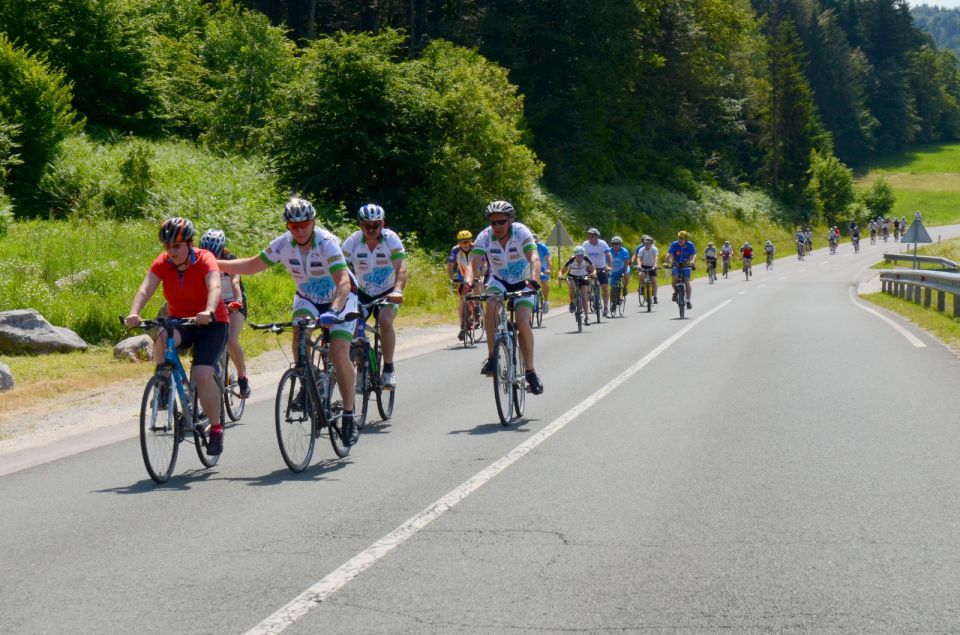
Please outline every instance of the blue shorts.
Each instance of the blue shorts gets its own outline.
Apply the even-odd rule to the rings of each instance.
[[[540,278],[541,281],[548,281],[550,278],[550,272],[548,271],[541,271]]]
[[[679,269],[674,267],[672,270],[673,274],[677,276],[680,280],[686,280],[690,279],[691,275],[691,268],[685,268]]]

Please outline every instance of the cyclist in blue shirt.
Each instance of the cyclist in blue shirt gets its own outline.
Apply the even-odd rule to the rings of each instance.
[[[544,299],[542,310],[545,315],[549,310],[549,295],[550,287],[549,283],[551,267],[551,256],[549,247],[539,241],[538,235],[534,234],[533,238],[536,243],[541,265],[540,281],[541,283],[541,291]]]
[[[691,272],[696,263],[696,247],[689,239],[688,231],[679,231],[678,239],[671,244],[668,251],[667,260],[672,263],[672,283],[674,290],[678,279],[682,279],[685,287],[687,300],[686,309],[692,309],[691,296],[691,286],[690,282]],[[676,290],[671,300],[676,301]]]
[[[611,268],[610,281],[612,287],[616,289],[622,276],[624,280],[624,288],[629,290],[629,280],[631,256],[629,249],[623,247],[623,242],[621,236],[614,236],[610,242],[611,247],[610,251],[612,264]]]

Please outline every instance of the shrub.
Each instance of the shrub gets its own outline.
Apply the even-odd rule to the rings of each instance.
[[[875,181],[869,191],[862,194],[862,200],[868,209],[868,214],[875,216],[888,216],[892,210],[895,203],[896,199],[893,189],[885,179],[881,177]]]
[[[53,70],[43,61],[14,46],[4,35],[0,33],[0,121],[6,121],[4,133],[10,139],[8,146],[16,145],[19,152],[19,161],[9,169],[10,194],[18,201],[29,202],[33,200],[33,191],[46,164],[55,156],[58,144],[68,135],[78,130],[81,124],[71,106],[71,87],[62,74]],[[6,164],[10,166],[8,149]],[[18,212],[24,207],[18,206]]]
[[[810,180],[808,186],[808,192],[818,214],[828,225],[834,224],[838,218],[846,218],[849,206],[854,202],[856,197],[853,185],[853,172],[833,155],[823,155],[814,150],[811,154]]]

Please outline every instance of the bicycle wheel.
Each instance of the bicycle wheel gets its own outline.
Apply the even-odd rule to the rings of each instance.
[[[583,312],[582,301],[580,295],[580,291],[581,290],[577,289],[575,299],[575,316],[577,325],[577,329],[578,333],[582,332],[583,322]]]
[[[536,321],[536,325],[538,328],[542,326],[543,320],[543,295],[542,291],[538,291],[536,298],[536,305],[537,309],[535,315]]]
[[[596,318],[596,323],[599,324],[601,320],[602,310],[602,303],[600,285],[596,284],[593,288],[593,293],[592,302],[593,308]]]
[[[723,273],[724,279],[728,277],[729,268],[729,264],[730,263],[725,260],[723,263]]]
[[[362,430],[366,423],[371,389],[369,377],[369,367],[367,353],[367,345],[361,344],[355,344],[353,357],[356,369],[354,402],[355,406],[355,413],[354,417],[358,429]]]
[[[279,383],[275,405],[275,417],[277,438],[282,458],[290,470],[298,473],[304,470],[310,461],[315,447],[316,409],[304,383],[304,370],[300,368],[291,368],[285,372]]]
[[[376,392],[376,397],[378,410],[382,420],[389,420],[392,416],[396,393],[396,388],[385,390],[381,385]],[[382,350],[380,347],[379,340],[377,337],[375,344],[377,353],[378,367],[382,367]]]
[[[462,343],[464,348],[469,348],[473,346],[474,338],[474,334],[472,326],[472,316],[470,316],[470,310],[466,301],[464,301],[460,314],[460,324],[463,335]]]
[[[169,480],[176,462],[179,444],[179,426],[180,416],[175,391],[170,378],[155,374],[146,384],[140,410],[140,443],[143,461],[149,475],[157,483],[163,483]],[[164,383],[170,406],[164,409],[159,408],[160,390]]]
[[[652,312],[652,283],[648,280],[644,285],[644,293],[647,312]]]
[[[494,374],[493,379],[495,398],[499,417],[502,425],[507,426],[512,421],[513,401],[513,388],[510,370],[510,349],[506,338],[501,337],[497,340],[494,350]]]
[[[323,416],[325,420],[332,448],[338,457],[343,458],[349,455],[352,447],[344,442],[344,429],[342,416],[343,410],[343,398],[336,380],[336,374],[332,364],[327,374],[325,394],[321,394],[321,400]]]
[[[482,304],[478,304],[477,311],[475,318],[472,322],[473,326],[473,341],[476,343],[482,341],[485,333],[484,326],[484,313]]]
[[[681,321],[685,316],[685,287],[681,281],[676,287],[677,291],[677,302],[679,309],[679,314]]]
[[[209,418],[204,412],[198,398],[195,382],[191,379],[191,389],[193,396],[192,412],[197,413],[194,422],[193,436],[196,452],[202,464],[207,468],[214,467],[218,462],[221,455],[207,455],[206,450],[209,440]],[[225,411],[222,385],[218,376],[214,375],[213,379],[217,384],[221,426],[224,421]]]
[[[619,285],[613,285],[610,289],[610,298],[611,316],[616,316],[617,307],[619,304],[620,296],[620,292]]]
[[[513,398],[514,412],[518,418],[522,417],[524,413],[526,391],[525,366],[525,361],[519,346],[519,342],[515,340],[515,347],[513,353],[515,360],[514,367]]]
[[[235,365],[229,354],[225,352],[223,364],[224,372],[224,399],[227,414],[231,422],[236,422],[241,418],[245,408],[245,399],[241,395],[238,380],[239,375]]]

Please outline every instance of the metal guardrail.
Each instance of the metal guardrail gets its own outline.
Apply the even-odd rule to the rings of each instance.
[[[882,291],[901,298],[911,300],[928,308],[932,305],[933,291],[937,294],[937,310],[941,312],[946,311],[946,294],[953,294],[953,314],[955,318],[960,318],[960,273],[956,273],[926,270],[913,270],[896,269],[880,272]]]
[[[955,270],[960,270],[960,264],[952,260],[940,257],[932,256],[923,256],[919,255],[915,257],[908,254],[888,253],[884,253],[884,258],[885,262],[902,262],[913,263],[915,260],[919,263],[937,265],[944,269]]]

